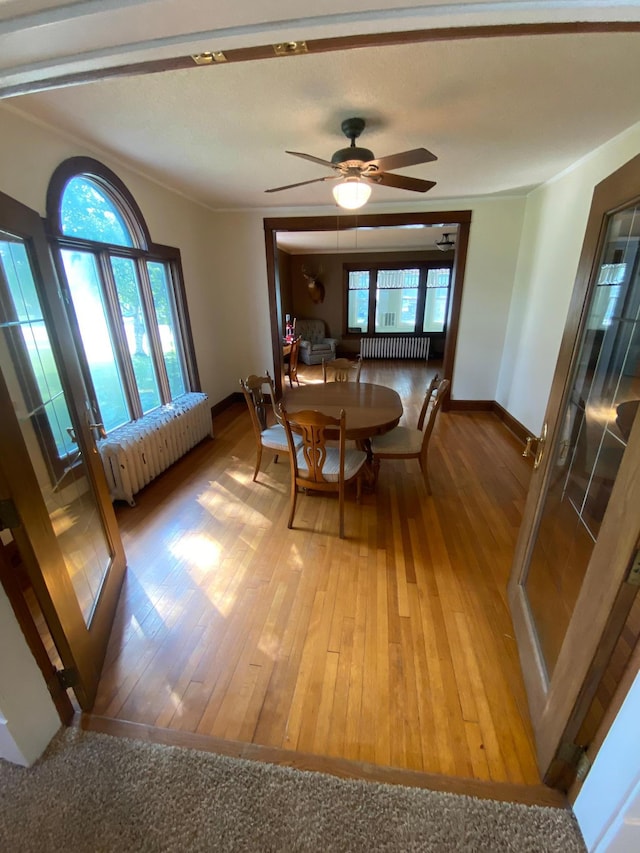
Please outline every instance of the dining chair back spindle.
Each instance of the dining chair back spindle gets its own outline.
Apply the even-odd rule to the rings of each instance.
[[[427,389],[418,423],[419,428],[414,429],[403,426],[398,426],[383,435],[372,438],[371,447],[373,462],[374,476],[377,480],[381,459],[417,459],[420,465],[428,495],[432,495],[428,472],[428,452],[430,440],[438,413],[450,388],[450,381],[445,379],[438,382],[434,395],[433,381]]]
[[[346,448],[346,417],[343,409],[338,418],[313,410],[304,410],[289,414],[281,403],[280,411],[291,454],[291,496],[288,528],[292,528],[296,508],[298,489],[338,493],[339,513],[339,537],[344,539],[344,506],[345,484],[357,479],[357,501],[361,496],[361,473],[367,459],[365,451]],[[294,444],[297,437],[302,442],[299,448]],[[336,436],[338,445],[334,447]]]
[[[275,389],[272,379],[267,370],[263,376],[251,375],[244,379],[240,379],[240,385],[248,407],[256,443],[256,463],[252,480],[256,481],[260,468],[263,448],[275,451],[274,460],[277,464],[279,453],[289,453],[289,445],[284,428],[278,421],[278,412],[275,406]],[[297,436],[297,442],[293,442],[298,446],[302,442]],[[269,426],[271,420],[276,422]],[[270,409],[273,417],[269,416]]]
[[[327,362],[323,359],[322,363],[323,377],[325,383],[329,381],[344,382],[349,382],[351,377],[356,382],[360,382],[362,366],[362,358],[359,354],[355,362],[347,358],[337,358]]]

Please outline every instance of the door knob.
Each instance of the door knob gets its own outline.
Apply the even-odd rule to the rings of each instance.
[[[526,444],[522,456],[526,458],[532,456],[534,459],[533,467],[535,471],[541,463],[544,453],[548,430],[548,426],[546,422],[543,425],[540,436],[536,437],[528,436],[526,440]],[[535,441],[536,445],[535,455],[532,450],[532,446]]]

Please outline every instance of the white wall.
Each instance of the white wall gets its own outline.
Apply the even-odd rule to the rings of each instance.
[[[468,206],[473,209],[452,389],[452,399],[475,400],[495,400],[517,262],[517,250],[521,234],[526,200],[522,198],[512,199],[500,199],[476,200]]]
[[[520,422],[537,435],[542,424],[575,278],[594,188],[599,182],[640,152],[640,123],[595,151],[558,177],[530,194],[527,201],[514,289],[495,399]]]
[[[194,203],[127,168],[104,153],[87,148],[39,123],[24,118],[12,107],[0,103],[0,190],[45,216],[46,212],[46,190],[53,171],[64,160],[73,156],[92,156],[111,168],[126,185],[136,200],[145,218],[153,241],[180,247],[197,359],[203,388],[213,403],[230,393],[229,386],[219,368],[220,357],[238,347],[237,338],[225,310],[221,310],[218,297],[225,284],[217,274],[218,261],[209,238],[216,223],[211,211]],[[244,301],[247,294],[239,290],[238,299]],[[250,288],[255,286],[252,278]]]
[[[60,726],[60,719],[45,684],[44,679],[27,645],[4,590],[0,586],[0,757],[25,766],[32,764],[40,755]]]
[[[395,213],[416,210],[424,211],[471,210],[472,219],[452,393],[453,399],[494,400],[496,391],[518,254],[518,246],[525,208],[525,198],[499,199],[459,199],[414,205],[376,206],[375,213]],[[272,365],[267,293],[263,217],[288,216],[335,215],[335,208],[298,209],[213,214],[214,225],[208,237],[213,258],[212,273],[220,308],[227,316],[236,318],[241,340],[219,357],[218,370],[229,369],[228,394],[236,390],[237,377]]]
[[[638,721],[640,717],[640,673],[636,678],[619,712],[614,721],[574,804],[574,811],[589,851],[600,853],[630,853],[640,850],[640,738],[637,733]]]

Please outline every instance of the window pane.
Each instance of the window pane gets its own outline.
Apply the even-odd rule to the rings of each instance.
[[[121,213],[99,184],[85,176],[79,176],[71,179],[66,185],[60,207],[62,233],[66,235],[110,244],[131,247],[135,245],[130,231]]]
[[[348,328],[351,330],[358,330],[364,333],[368,332],[369,275],[369,271],[350,271],[348,278]]]
[[[415,331],[416,311],[420,273],[418,269],[407,269],[405,270],[379,270],[377,277],[375,331],[379,333],[392,332],[411,333]]]
[[[143,413],[147,412],[161,405],[161,401],[155,368],[152,357],[146,318],[142,306],[135,262],[129,258],[112,257],[111,262],[122,317]]]
[[[54,359],[48,334],[44,321],[21,324],[21,331],[26,351],[28,352],[35,380],[41,400],[53,399],[62,393],[59,375]]]
[[[429,269],[427,277],[427,285],[423,326],[423,332],[443,332],[445,327],[449,292],[450,271],[449,267],[439,269]]]
[[[42,313],[34,282],[30,264],[24,244],[10,239],[0,241],[0,259],[8,283],[10,294],[11,313],[19,322],[42,319]],[[0,233],[0,238],[7,236]]]
[[[178,324],[176,320],[175,304],[169,288],[169,279],[165,265],[159,262],[148,262],[147,264],[160,336],[163,356],[167,373],[172,399],[184,394],[187,390],[184,367],[181,353],[177,344],[179,337]]]
[[[94,255],[74,250],[62,250],[61,254],[86,357],[94,386],[104,427],[107,432],[131,420],[109,330]]]
[[[16,371],[15,376],[20,386],[17,398],[23,398],[27,411],[25,416],[30,419],[37,434],[46,431],[47,435],[43,435],[43,450],[54,447],[58,459],[64,459],[73,449],[68,430],[71,426],[71,420],[64,397],[48,333],[42,317],[42,311],[26,249],[23,243],[15,242],[10,238],[0,241],[0,260],[8,288],[8,293],[1,293],[2,310],[0,314],[0,326],[5,330],[4,337],[11,352]]]

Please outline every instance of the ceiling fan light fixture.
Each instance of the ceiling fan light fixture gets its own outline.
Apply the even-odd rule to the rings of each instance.
[[[455,242],[450,239],[449,233],[444,233],[440,239],[435,244],[439,250],[444,251],[452,250],[455,246]]]
[[[369,184],[363,181],[358,177],[350,176],[334,186],[332,191],[336,202],[339,206],[348,209],[357,209],[363,206],[368,200],[371,194],[371,188]]]

